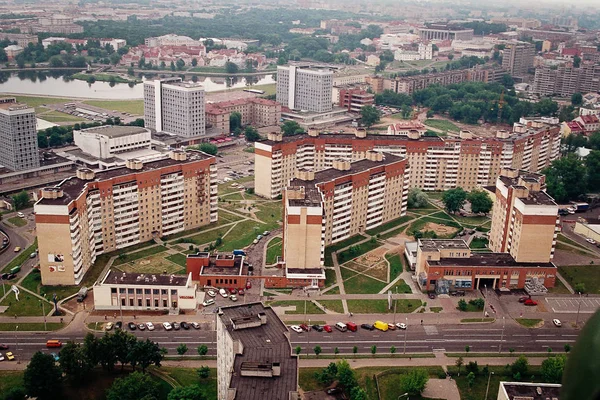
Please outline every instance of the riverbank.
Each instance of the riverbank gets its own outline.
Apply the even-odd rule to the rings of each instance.
[[[193,70],[199,68],[197,67],[189,70],[173,71],[169,69],[157,70],[151,70],[136,68],[132,70],[137,74],[163,74],[182,75],[180,74],[191,75],[217,77],[229,77],[260,76],[269,75],[277,72],[277,69],[269,69],[252,72],[246,72],[228,73],[224,70],[213,71],[207,70],[208,71]],[[78,70],[77,68],[69,67],[28,67],[22,68],[10,67],[8,68],[0,68],[0,72],[11,72],[34,71],[57,71]],[[128,68],[122,67],[114,67],[106,72],[115,72],[125,74],[128,72]]]
[[[135,84],[144,82],[140,79],[134,78],[125,78],[120,75],[109,74],[105,73],[95,73],[97,74],[89,73],[78,73],[71,76],[74,79],[85,81],[91,83],[95,81],[114,83],[131,83]]]

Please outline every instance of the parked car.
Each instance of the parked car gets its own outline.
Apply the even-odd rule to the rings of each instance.
[[[299,327],[301,326],[293,325],[289,327],[291,328],[290,329],[297,333],[301,333],[303,332],[302,328]]]
[[[190,325],[186,322],[182,322],[180,325],[184,330],[188,330],[190,329]]]
[[[223,298],[227,298],[228,296],[228,295],[227,291],[223,288],[221,288],[220,290],[219,288],[219,293]]]
[[[151,322],[147,322],[146,325],[149,331],[153,331],[155,330],[155,326]]]
[[[165,330],[168,331],[172,330],[173,328],[170,323],[166,322],[163,322],[162,325]]]
[[[246,290],[248,290],[252,288],[252,285],[250,281],[247,281],[246,286]]]
[[[0,344],[0,350],[5,350],[9,349],[9,346],[4,344]]]
[[[112,322],[108,322],[105,326],[105,330],[108,331],[112,330],[113,326],[113,323]]]
[[[13,361],[15,358],[12,352],[8,352],[5,354],[8,361]]]
[[[211,297],[215,297],[216,295],[215,291],[211,290],[208,290],[207,293],[207,295]]]
[[[245,293],[244,289],[240,288],[239,290],[238,288],[238,295],[242,295],[241,296],[245,295]]]
[[[4,361],[5,359],[3,355],[2,354],[1,352],[0,355],[0,361]]]
[[[176,322],[174,322],[171,324],[174,330],[180,330],[180,324]]]
[[[596,244],[596,241],[595,240],[590,238],[586,238],[586,241],[591,244]]]
[[[558,319],[553,319],[553,324],[558,327],[561,327],[562,325],[561,321]]]
[[[133,331],[137,329],[137,325],[135,323],[131,322],[129,323],[128,324],[129,329]]]
[[[531,299],[527,299],[524,303],[524,305],[529,306],[536,306],[538,304],[537,301],[535,301]]]
[[[365,324],[361,324],[361,328],[364,329],[370,330],[371,331],[375,329],[373,325],[372,324],[364,323]]]
[[[215,300],[213,299],[208,299],[206,300],[202,303],[203,307],[207,307],[211,305],[215,304]],[[227,297],[226,295],[225,297]]]
[[[53,357],[55,362],[58,362],[60,358],[58,354],[53,352],[50,355]]]
[[[231,301],[236,302],[238,299],[236,295],[234,294],[233,293],[230,297]]]
[[[343,392],[342,391],[340,388],[334,387],[335,388],[330,388],[326,390],[326,394],[331,395],[339,394]]]
[[[332,332],[332,327],[329,325],[324,325],[323,328],[324,331],[330,333]]]
[[[518,301],[521,303],[523,303],[527,300],[531,298],[528,296],[523,296],[521,297],[520,297]]]
[[[140,331],[144,331],[146,329],[146,325],[144,323],[140,323],[138,326],[138,327]]]
[[[232,295],[235,295],[237,293],[237,289],[233,288],[230,288],[229,291]]]
[[[263,236],[266,236],[270,234],[270,231],[264,231],[263,234]]]
[[[200,324],[196,322],[191,322],[191,325],[194,329],[198,329],[196,330],[200,329]]]
[[[30,258],[32,259],[36,257],[37,255],[38,254],[34,252],[30,254]]]
[[[18,246],[14,248],[14,251],[15,253],[21,251],[21,247]]]
[[[19,213],[18,211],[17,216],[21,218],[25,218],[25,217],[24,213],[20,212]]]
[[[122,323],[123,322],[119,321],[115,323],[115,329],[122,329]]]
[[[402,330],[406,330],[407,329],[407,325],[404,323],[396,323],[396,327]]]
[[[301,323],[300,328],[303,330],[308,332],[309,330],[310,332],[310,327],[306,324],[302,324]]]
[[[429,293],[428,295],[429,299],[434,299],[436,298],[436,294],[432,292],[433,293]]]
[[[313,325],[312,328],[313,329],[318,332],[323,332],[323,327],[319,325]]]

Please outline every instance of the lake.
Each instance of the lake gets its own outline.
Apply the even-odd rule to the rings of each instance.
[[[69,79],[70,74],[63,71],[23,71],[14,73],[6,72],[0,72],[0,92],[31,96],[42,95],[61,97],[100,99],[143,99],[143,83],[134,84],[122,83],[112,84],[108,82],[96,82],[92,84],[83,81]],[[207,92],[224,90],[231,87],[236,88],[243,88],[247,86],[247,77],[233,77],[233,81],[227,77],[213,77],[197,76],[197,82],[202,83]],[[252,76],[248,77],[252,84],[257,85],[271,84],[276,82],[270,74],[262,76]],[[192,80],[192,75],[185,76],[185,80]],[[143,77],[142,79],[157,79],[157,75],[150,78]]]

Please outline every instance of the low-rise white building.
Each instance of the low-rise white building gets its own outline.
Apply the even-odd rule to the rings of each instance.
[[[106,159],[114,156],[117,154],[138,150],[151,148],[151,131],[147,128],[128,126],[118,126],[107,125],[96,127],[73,131],[74,144],[84,152],[99,159]]]
[[[110,270],[101,282],[93,286],[94,297],[94,306],[96,310],[167,310],[171,309],[194,310],[197,305],[196,291],[197,285],[193,283],[191,273],[187,275],[174,275],[125,273],[120,271]]]

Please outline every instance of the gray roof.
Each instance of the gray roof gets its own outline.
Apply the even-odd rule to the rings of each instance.
[[[123,126],[105,125],[98,127],[94,127],[81,130],[81,132],[88,133],[94,133],[107,136],[113,138],[121,137],[130,135],[135,134],[143,133],[148,131],[148,129],[140,127],[134,126]]]

